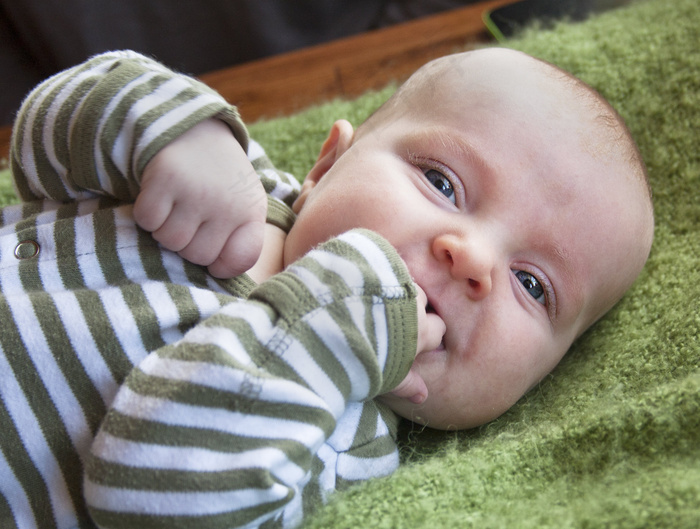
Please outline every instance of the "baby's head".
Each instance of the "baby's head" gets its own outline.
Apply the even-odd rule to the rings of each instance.
[[[438,428],[469,428],[498,417],[556,366],[574,340],[614,305],[637,277],[648,256],[653,236],[653,212],[645,170],[636,147],[621,119],[597,93],[565,72],[522,53],[503,49],[492,49],[453,55],[432,62],[417,71],[356,133],[345,120],[335,123],[294,207],[299,215],[285,245],[285,265],[317,244],[354,227],[375,229],[396,247],[418,285],[428,294],[429,306],[447,325],[440,348],[418,355],[411,370],[427,384],[428,396],[420,405],[394,395],[382,396],[383,402],[403,417]]]

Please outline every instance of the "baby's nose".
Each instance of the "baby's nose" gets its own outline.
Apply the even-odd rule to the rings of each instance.
[[[452,278],[467,283],[469,297],[476,300],[484,299],[490,293],[492,286],[492,276],[494,265],[493,253],[485,244],[472,237],[468,238],[447,234],[434,238],[432,250],[436,259],[447,267]]]

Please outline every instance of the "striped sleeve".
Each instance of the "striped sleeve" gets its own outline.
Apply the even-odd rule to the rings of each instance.
[[[100,194],[131,201],[137,195],[141,173],[149,160],[164,146],[203,120],[214,117],[224,120],[246,150],[248,142],[247,132],[235,108],[207,86],[191,77],[175,73],[157,62],[129,50],[99,55],[82,64],[51,77],[32,91],[23,104],[13,129],[11,166],[19,196],[26,201],[42,198],[64,201]]]
[[[86,467],[85,496],[93,518],[100,527],[119,528],[148,527],[188,528],[253,527],[271,523],[285,528],[299,524],[309,507],[319,503],[328,482],[344,483],[359,478],[352,458],[338,458],[330,442],[339,419],[356,405],[394,388],[407,373],[415,355],[417,330],[415,288],[399,256],[381,237],[363,230],[353,230],[319,247],[283,272],[260,285],[246,301],[233,302],[187,333],[182,341],[153,352],[127,377],[94,441]],[[335,454],[335,462],[327,465],[319,455],[329,451]],[[387,458],[386,449],[375,457]],[[368,421],[358,416],[357,425]]]
[[[301,189],[299,181],[291,174],[280,170],[275,167],[265,153],[262,147],[255,140],[249,140],[248,157],[260,179],[266,192],[268,200],[267,222],[275,225],[286,232],[290,230],[296,218],[291,208]]]

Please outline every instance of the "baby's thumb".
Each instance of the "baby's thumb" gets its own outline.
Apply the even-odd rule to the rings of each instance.
[[[404,379],[390,394],[400,398],[406,399],[415,404],[420,404],[424,402],[428,395],[428,389],[422,377],[416,373],[412,368]]]

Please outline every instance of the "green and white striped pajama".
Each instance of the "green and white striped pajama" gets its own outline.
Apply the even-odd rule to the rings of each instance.
[[[11,166],[23,204],[3,208],[0,220],[0,527],[12,528],[285,527],[295,526],[331,492],[361,480],[390,474],[399,463],[395,442],[396,416],[372,399],[396,386],[407,373],[416,350],[416,291],[401,258],[385,240],[370,231],[354,230],[325,243],[280,274],[257,286],[247,275],[221,281],[163,248],[136,226],[131,212],[143,167],[159,149],[206,118],[223,119],[247,151],[268,192],[268,221],[288,230],[295,218],[289,207],[299,189],[293,177],[274,169],[258,144],[249,139],[235,109],[203,84],[130,51],[100,55],[41,84],[26,100],[15,124]]]

